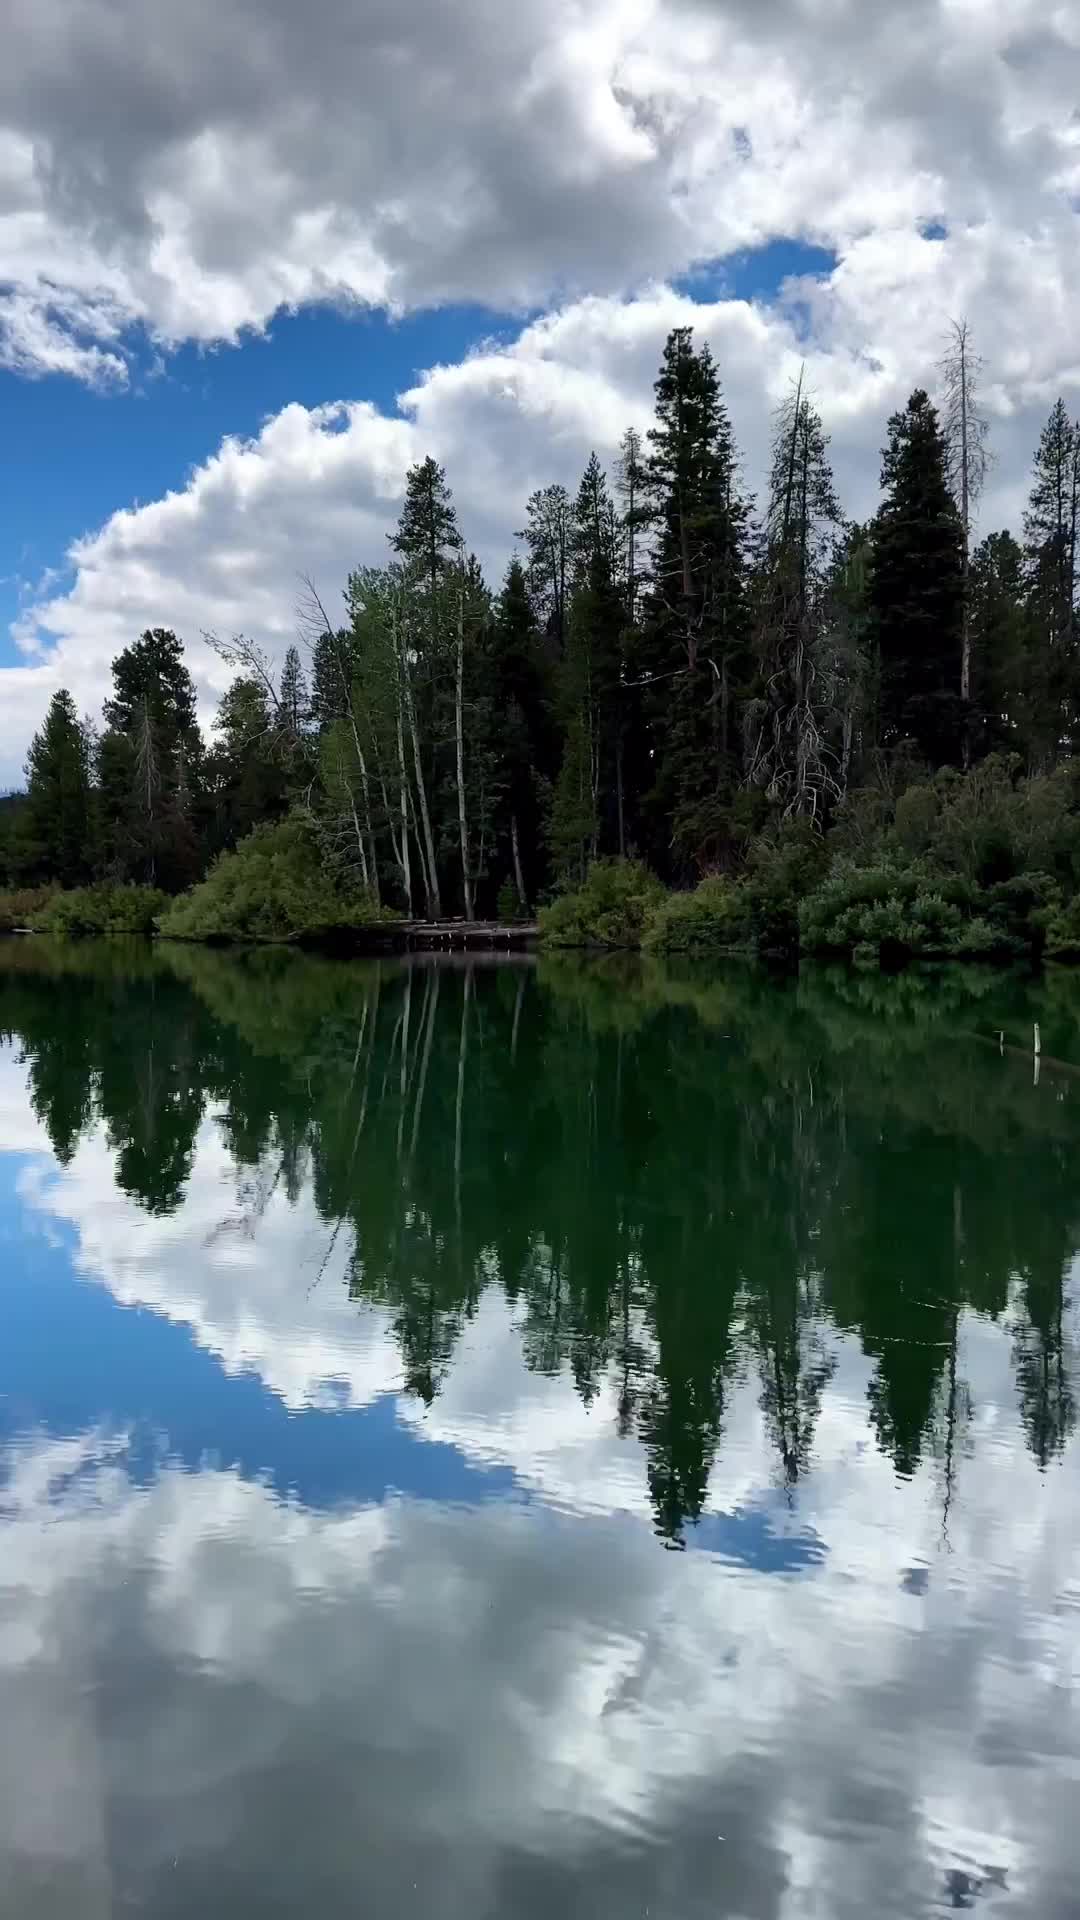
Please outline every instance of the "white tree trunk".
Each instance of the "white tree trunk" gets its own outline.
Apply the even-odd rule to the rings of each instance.
[[[463,708],[465,582],[461,578],[458,617],[455,703],[456,764],[459,829],[465,921],[472,922],[474,918],[472,883],[469,858],[468,824],[464,772]]]
[[[517,819],[516,813],[511,815],[511,841],[516,890],[517,890],[520,908],[523,914],[527,911],[527,900],[521,863]]]

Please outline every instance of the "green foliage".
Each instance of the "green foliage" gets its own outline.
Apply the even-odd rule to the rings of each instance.
[[[883,502],[873,529],[870,594],[875,637],[881,664],[881,723],[883,740],[892,747],[909,740],[932,767],[960,763],[966,717],[960,697],[962,628],[964,597],[962,527],[948,485],[945,448],[935,408],[923,390],[913,393],[905,409],[891,417],[882,468]]]
[[[327,936],[394,919],[394,914],[377,907],[366,894],[337,887],[320,862],[318,843],[310,819],[299,812],[278,824],[258,827],[233,851],[220,854],[205,881],[171,903],[158,922],[161,935],[171,939],[249,942],[286,942]]]
[[[0,893],[0,933],[9,933],[15,930],[35,926],[56,895],[56,889],[51,887],[18,888]]]
[[[965,878],[943,874],[920,862],[904,866],[884,865],[860,868],[843,861],[803,903],[799,915],[801,944],[806,953],[849,954],[861,963],[892,963],[915,957],[1016,958],[1041,951],[1047,921],[1058,895],[1052,879],[1042,874],[1023,875],[981,892]]]
[[[24,822],[24,859],[41,878],[51,879],[63,886],[75,886],[91,877],[93,857],[88,740],[69,691],[63,688],[53,696],[42,728],[33,736],[27,762],[27,792]]]
[[[523,918],[522,908],[516,885],[508,878],[500,887],[496,904],[496,919],[501,924],[510,924]]]
[[[157,917],[168,904],[168,896],[159,889],[133,884],[109,884],[105,883],[56,894],[32,922],[37,930],[61,939],[74,939],[107,934],[150,936],[153,932]]]
[[[709,875],[694,890],[668,893],[651,912],[645,931],[644,947],[655,952],[703,954],[721,952],[743,946],[751,938],[751,908],[747,887],[723,876]]]
[[[1067,905],[1061,907],[1047,916],[1045,950],[1047,957],[1062,962],[1080,962],[1080,895],[1076,895]]]
[[[564,947],[598,947],[635,949],[641,946],[652,912],[663,900],[663,890],[658,880],[640,862],[603,859],[592,864],[580,889],[562,895],[539,913],[540,934],[546,944]]]

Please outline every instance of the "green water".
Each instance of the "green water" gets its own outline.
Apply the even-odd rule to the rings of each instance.
[[[420,1914],[434,1920],[681,1919],[1080,1913],[1080,1483],[1076,1420],[1080,1227],[1080,982],[1064,973],[1037,984],[978,971],[898,978],[812,972],[793,982],[737,967],[697,977],[626,961],[344,963],[310,957],[8,940],[0,952],[0,1906],[3,1917]]]

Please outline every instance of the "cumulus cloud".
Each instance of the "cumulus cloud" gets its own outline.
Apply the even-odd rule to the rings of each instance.
[[[52,312],[57,289],[109,332],[118,310],[164,339],[231,339],[283,307],[326,298],[403,306],[466,298],[505,308],[586,290],[610,292],[786,233],[845,248],[866,232],[909,229],[921,221],[1009,224],[1022,233],[1063,218],[1080,174],[1075,122],[1080,31],[1057,0],[919,0],[901,13],[881,0],[781,0],[768,8],[728,0],[523,0],[510,11],[495,0],[470,0],[449,10],[422,0],[354,7],[341,0],[316,0],[300,12],[289,1],[195,0],[182,8],[124,0],[89,0],[74,13],[59,0],[13,0],[0,91],[0,233],[6,275],[27,299]]]

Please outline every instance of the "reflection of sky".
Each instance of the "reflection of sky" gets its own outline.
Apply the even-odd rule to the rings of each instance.
[[[0,1908],[25,1916],[341,1911],[476,1916],[838,1916],[934,1913],[968,1897],[991,1914],[1074,1914],[1080,1850],[1071,1803],[1080,1769],[1080,1564],[1073,1505],[1078,1446],[1041,1476],[1019,1434],[1007,1332],[965,1315],[959,1362],[974,1403],[946,1523],[940,1461],[900,1483],[872,1439],[865,1398],[871,1370],[852,1337],[830,1339],[837,1367],[823,1394],[812,1469],[788,1501],[751,1379],[732,1389],[703,1523],[687,1537],[700,1552],[665,1554],[652,1537],[642,1448],[616,1434],[613,1386],[586,1409],[569,1378],[528,1373],[512,1316],[496,1292],[484,1296],[430,1410],[400,1395],[401,1363],[387,1316],[347,1300],[340,1263],[309,1292],[327,1237],[306,1193],[294,1209],[278,1193],[240,1235],[214,1231],[235,1207],[235,1178],[212,1120],[201,1130],[182,1207],[157,1221],[116,1190],[100,1132],[57,1169],[26,1105],[24,1073],[9,1052],[0,1062],[1,1421],[7,1468],[0,1494]]]

